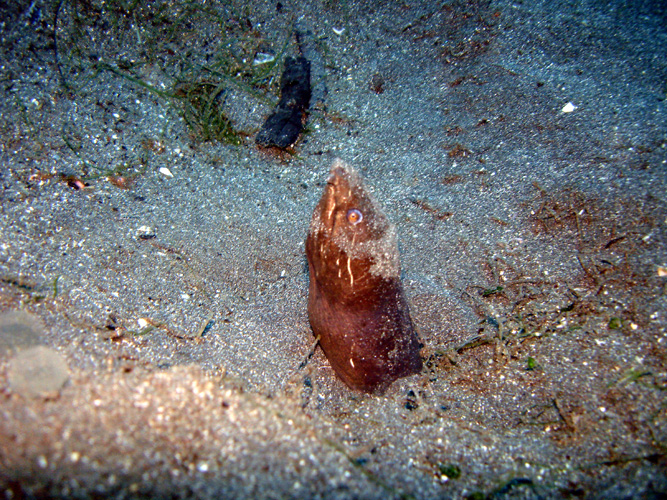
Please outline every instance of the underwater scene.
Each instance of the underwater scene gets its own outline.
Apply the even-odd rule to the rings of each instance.
[[[667,490],[667,5],[658,1],[525,1],[519,0],[369,1],[20,0],[0,3],[0,490],[3,498],[456,499],[665,498]]]

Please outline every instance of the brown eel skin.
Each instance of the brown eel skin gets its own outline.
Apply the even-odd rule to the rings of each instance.
[[[356,171],[339,160],[335,160],[323,195],[315,209],[306,243],[306,252],[309,265],[310,279],[308,310],[311,327],[334,371],[351,388],[368,392],[382,392],[395,380],[421,371],[422,361],[419,354],[420,344],[414,330],[400,279],[399,259],[395,228],[387,219],[378,203],[372,198]]]

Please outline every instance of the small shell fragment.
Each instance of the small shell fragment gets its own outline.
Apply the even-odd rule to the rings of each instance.
[[[166,167],[161,167],[159,170],[160,173],[169,178],[173,178],[174,176],[170,170]]]
[[[569,102],[562,108],[562,112],[565,113],[569,113],[573,112],[576,108],[576,107],[573,103]]]
[[[271,62],[275,60],[275,55],[270,53],[260,52],[258,52],[255,56],[254,60],[253,61],[253,66],[256,66],[264,64]]]
[[[667,267],[661,266],[660,265],[657,269],[657,273],[659,277],[667,277]]]
[[[138,228],[137,227],[136,233],[137,237],[144,239],[146,239],[150,236],[155,234],[153,228],[149,226],[145,225],[143,225]]]

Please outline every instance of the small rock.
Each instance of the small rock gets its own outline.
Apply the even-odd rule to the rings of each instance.
[[[11,311],[0,314],[0,355],[7,355],[12,354],[21,349],[41,344],[41,340],[44,328],[39,318],[31,314],[24,311]]]
[[[11,359],[9,365],[9,385],[12,390],[25,396],[34,397],[51,395],[58,392],[68,379],[68,368],[66,362],[59,353],[52,349],[44,346],[37,346],[23,350]]]
[[[384,91],[385,80],[378,72],[372,75],[369,86],[371,90],[377,94],[382,94]]]

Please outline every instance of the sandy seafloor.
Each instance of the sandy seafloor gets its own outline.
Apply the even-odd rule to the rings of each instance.
[[[1,4],[0,120],[0,482],[6,498],[563,498],[663,498],[667,493],[667,106],[667,9],[663,2],[528,1],[454,2],[200,2],[38,1]],[[313,342],[306,312],[308,277],[304,246],[310,218],[336,156],[358,169],[398,230],[404,286],[423,345],[424,372],[395,382],[383,396],[352,392],[336,378],[319,348],[308,358]],[[321,102],[313,106],[302,139],[287,153],[259,150],[253,138],[276,101],[284,56],[297,54],[294,29],[312,32],[305,40]],[[38,345],[66,362],[68,381],[58,383],[57,372],[17,357]],[[252,66],[259,53],[274,54],[274,62]],[[216,120],[229,126],[224,133],[209,133]],[[35,396],[37,382],[55,385]]]

